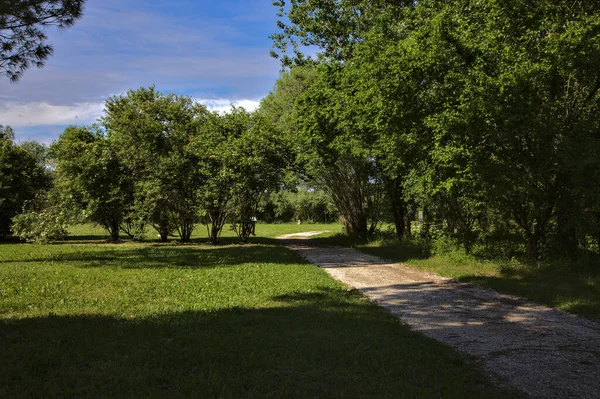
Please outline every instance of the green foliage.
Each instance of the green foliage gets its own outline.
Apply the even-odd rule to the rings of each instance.
[[[12,0],[0,2],[0,74],[4,75],[12,81],[17,81],[21,77],[25,70],[32,66],[43,67],[45,61],[53,52],[52,46],[46,43],[46,29],[50,26],[56,26],[63,29],[72,26],[82,15],[85,0]]]
[[[48,189],[51,183],[51,179],[44,167],[33,154],[23,147],[14,143],[14,133],[10,127],[4,127],[0,126],[0,238],[11,233],[12,218],[20,212],[27,201],[31,201],[40,193]]]
[[[571,257],[600,246],[598,206],[598,121],[600,78],[597,66],[600,59],[599,4],[586,2],[574,7],[569,2],[472,1],[446,2],[430,0],[401,4],[369,4],[359,1],[297,1],[287,7],[280,1],[281,12],[289,17],[290,25],[281,24],[282,33],[275,36],[275,46],[285,53],[288,44],[315,45],[321,50],[317,75],[309,88],[295,103],[296,120],[301,124],[300,135],[305,144],[307,161],[320,168],[349,154],[373,161],[375,171],[370,178],[379,180],[385,191],[400,238],[409,229],[411,215],[417,208],[424,209],[429,221],[469,251],[483,247],[488,254],[500,239],[535,262],[553,246]],[[291,57],[283,57],[284,65],[295,64]]]
[[[38,164],[39,165],[48,169],[53,166],[53,159],[52,161],[49,147],[41,143],[34,141],[21,142],[20,147],[24,149],[28,152],[34,156]]]
[[[415,6],[413,1],[401,0],[296,0],[287,1],[279,0],[272,3],[279,9],[278,16],[282,18],[277,24],[280,31],[272,36],[274,50],[270,54],[275,58],[279,58],[284,66],[301,65],[309,64],[314,61],[309,57],[305,57],[302,51],[305,47],[315,46],[319,48],[321,57],[338,60],[347,60],[353,58],[355,48],[365,37],[368,32],[375,26],[384,27],[396,18],[403,8]],[[383,13],[384,9],[390,13]]]
[[[338,216],[338,212],[330,198],[323,189],[312,188],[302,185],[295,192],[287,190],[269,196],[262,207],[261,220],[282,222],[298,221],[312,223],[331,223],[337,220]],[[271,214],[268,213],[268,207],[271,207]]]
[[[56,186],[60,193],[60,201],[64,204],[70,203],[91,221],[104,227],[109,233],[113,240],[118,240],[121,227],[125,220],[128,207],[132,201],[132,183],[129,171],[119,158],[104,132],[98,125],[89,127],[68,127],[55,143],[51,147],[52,156],[57,160],[56,175]]]
[[[232,152],[231,165],[235,178],[233,186],[234,200],[232,229],[237,233],[242,243],[248,242],[249,236],[255,231],[253,227],[258,213],[258,208],[262,198],[268,192],[275,192],[284,185],[293,160],[286,142],[266,119],[260,114],[256,114],[249,118],[249,127],[231,143],[230,148]]]
[[[315,76],[316,70],[312,67],[295,67],[288,71],[283,71],[280,77],[276,82],[275,86],[271,92],[261,100],[260,107],[258,111],[273,124],[276,129],[283,134],[285,138],[289,140],[293,143],[296,127],[294,122],[295,106],[295,101],[303,92],[307,90]]]
[[[268,192],[275,192],[287,183],[292,158],[287,141],[278,134],[271,123],[262,115],[248,113],[243,108],[234,108],[226,114],[211,113],[188,97],[160,93],[151,87],[143,88],[110,98],[106,104],[106,113],[101,121],[103,126],[69,127],[52,147],[52,156],[56,161],[57,187],[60,194],[59,203],[69,203],[87,219],[106,228],[113,240],[118,240],[122,231],[135,240],[145,240],[147,227],[153,227],[164,242],[176,230],[182,242],[189,242],[196,227],[203,217],[208,226],[210,240],[215,244],[227,220],[232,223],[242,242],[247,242],[253,226],[261,198]]]
[[[47,243],[51,241],[58,241],[66,239],[68,234],[67,227],[73,221],[58,206],[48,205],[40,210],[34,208],[26,209],[21,213],[13,218],[13,224],[12,228],[14,235],[24,241],[36,243]]]
[[[309,86],[301,92],[295,102],[293,147],[297,148],[296,155],[297,162],[302,168],[307,177],[325,190],[331,197],[350,231],[356,234],[372,234],[380,219],[382,207],[381,178],[373,153],[370,133],[353,123],[352,111],[347,108],[350,103],[343,78],[343,66],[339,64],[324,64],[315,70]]]
[[[121,162],[130,172],[133,186],[132,190],[134,199],[127,218],[136,222],[138,226],[135,230],[142,230],[146,223],[153,225],[165,241],[174,227],[182,241],[189,241],[199,217],[201,200],[200,192],[204,179],[198,168],[199,155],[188,147],[208,117],[208,110],[188,97],[161,94],[152,87],[147,89],[143,88],[109,99],[106,104],[106,114],[102,122],[108,133],[109,140]]]
[[[209,238],[214,245],[218,242],[224,226],[234,213],[234,196],[236,195],[234,186],[239,181],[240,176],[234,167],[238,161],[235,148],[236,142],[248,128],[250,123],[250,114],[242,108],[232,107],[229,113],[224,114],[214,113],[210,114],[205,124],[198,135],[191,144],[191,148],[199,157],[197,166],[205,180],[201,193],[202,208],[205,214],[205,222],[207,226]]]

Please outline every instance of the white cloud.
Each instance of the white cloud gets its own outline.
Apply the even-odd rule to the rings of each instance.
[[[18,143],[22,143],[28,141],[35,141],[39,143],[44,144],[48,146],[51,145],[54,140],[57,139],[60,134],[60,132],[51,133],[45,134],[25,133],[21,133],[17,132],[16,134]]]
[[[4,102],[0,102],[0,124],[14,127],[47,126],[67,125],[71,124],[80,125],[90,124],[96,121],[103,111],[104,103],[76,103],[72,105],[54,105],[44,102],[30,102],[26,103]]]
[[[85,125],[90,124],[94,122],[103,114],[104,104],[95,102],[77,103],[70,105],[55,105],[44,102],[4,102],[0,101],[0,124],[11,126],[15,128],[23,127],[46,126]],[[232,105],[243,108],[251,112],[257,109],[260,103],[260,100],[242,99],[237,100],[225,99],[195,99],[198,103],[205,105],[210,111],[227,112],[230,110]]]
[[[232,105],[238,107],[243,107],[247,111],[251,112],[255,110],[259,107],[260,101],[258,100],[243,99],[239,100],[219,99],[196,99],[197,102],[205,106],[212,111],[216,111],[222,113],[226,113],[231,109]]]

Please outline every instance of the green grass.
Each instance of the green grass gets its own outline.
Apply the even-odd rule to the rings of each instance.
[[[347,290],[322,271],[286,249],[269,244],[209,246],[205,245],[107,244],[101,242],[45,245],[0,244],[0,397],[92,397],[321,398],[420,398],[511,397],[514,393],[497,391],[470,360],[445,346],[423,337],[356,292]],[[281,225],[263,229],[265,234],[274,235],[301,228]]]
[[[259,242],[261,238],[274,238],[280,235],[311,231],[322,231],[331,234],[342,232],[342,225],[338,223],[326,224],[305,224],[288,223],[282,224],[268,224],[258,223],[256,226],[256,234]],[[111,238],[103,228],[90,224],[70,226],[68,241],[73,242],[107,241]],[[194,241],[201,243],[208,241],[208,236],[206,226],[202,225],[198,225],[194,231],[192,237]],[[221,235],[221,240],[225,243],[232,243],[237,242],[237,237],[234,231],[231,230],[229,225],[225,225]],[[158,241],[157,233],[151,227],[145,236],[149,242]],[[126,235],[122,233],[120,238],[125,241],[129,241]],[[177,241],[178,238],[176,234],[171,237],[171,241]],[[251,237],[251,241],[256,241],[256,238]]]
[[[348,246],[352,246],[367,253],[444,276],[494,289],[500,292],[517,295],[538,303],[557,308],[592,319],[600,319],[600,264],[589,264],[579,267],[558,262],[548,262],[535,266],[513,261],[493,261],[481,260],[457,251],[432,256],[418,244],[408,242],[378,241],[367,243],[338,234],[320,239],[324,243]]]

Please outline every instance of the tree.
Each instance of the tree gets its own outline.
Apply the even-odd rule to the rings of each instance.
[[[63,240],[68,236],[67,226],[77,222],[78,216],[76,207],[71,207],[69,203],[64,203],[60,201],[60,193],[54,187],[45,192],[39,193],[34,200],[27,202],[23,208],[23,211],[12,219],[13,223],[12,228],[14,235],[27,242],[46,243],[53,241]]]
[[[208,119],[209,114],[205,107],[196,103],[189,97],[161,93],[152,87],[129,91],[127,94],[110,98],[106,104],[106,114],[103,121],[109,140],[125,166],[130,170],[135,183],[134,192],[135,198],[132,217],[152,225],[159,233],[162,240],[166,241],[173,228],[178,232],[182,241],[189,241],[192,233],[199,219],[201,208],[201,193],[204,182],[200,169],[198,169],[199,155],[190,145]]]
[[[203,180],[203,184],[200,194],[205,223],[207,227],[209,239],[213,244],[217,244],[221,233],[224,226],[234,211],[233,200],[235,193],[233,187],[238,177],[232,165],[236,163],[232,149],[236,138],[240,137],[249,126],[250,114],[242,108],[232,107],[229,113],[221,114],[217,112],[210,113],[206,121],[190,144],[190,150],[196,154],[198,162],[197,168]]]
[[[311,46],[316,46],[320,51],[319,56],[327,60],[345,61],[353,58],[356,45],[363,41],[366,34],[376,26],[384,29],[394,21],[405,7],[411,7],[415,5],[415,1],[405,0],[292,0],[287,2],[282,0],[272,2],[279,10],[278,16],[286,18],[289,22],[277,21],[280,32],[272,35],[274,50],[270,53],[274,57],[280,59],[283,66],[301,65],[310,64],[313,60],[304,56],[302,49]]]
[[[269,197],[265,198],[265,203],[261,205],[263,218],[270,222],[282,222],[286,223],[292,221],[301,220],[301,222],[318,223],[331,223],[337,220],[339,215],[335,206],[325,191],[317,187],[310,187],[303,183],[293,190],[289,189],[276,193],[269,193]]]
[[[0,5],[0,72],[12,81],[18,81],[26,69],[33,65],[39,68],[44,66],[45,61],[53,52],[52,46],[46,42],[47,36],[44,30],[50,26],[56,26],[62,29],[72,26],[82,15],[85,0],[1,0]]]
[[[247,243],[252,232],[261,199],[269,192],[275,192],[284,187],[287,181],[293,160],[286,140],[282,138],[270,122],[259,113],[247,114],[247,125],[240,135],[231,136],[228,146],[229,167],[234,177],[231,187],[233,192],[233,222],[232,227],[242,243]]]
[[[44,144],[34,141],[27,141],[20,144],[20,146],[34,156],[40,166],[50,169],[53,167],[53,160],[51,159],[49,147]]]
[[[9,127],[0,126],[0,237],[11,233],[12,218],[21,212],[27,201],[31,201],[41,192],[49,188],[51,181],[50,177],[44,168],[33,155],[24,148],[14,143],[14,131]]]
[[[72,127],[67,128],[55,143],[51,147],[52,156],[57,160],[56,173],[56,186],[60,194],[60,201],[64,207],[70,205],[78,210],[89,220],[105,228],[110,235],[112,240],[118,240],[127,218],[127,214],[133,201],[133,183],[130,177],[131,173],[123,163],[102,129],[98,126],[84,127]]]
[[[361,157],[367,157],[359,174],[376,183],[377,188],[368,183],[362,188],[368,188],[372,194],[364,197],[365,204],[357,203],[351,207],[348,201],[358,196],[348,191],[349,187],[337,186],[338,201],[345,200],[347,205],[337,204],[342,209],[362,208],[375,210],[380,208],[381,195],[375,195],[377,190],[384,190],[393,216],[399,238],[410,234],[410,214],[405,197],[404,182],[408,162],[403,155],[410,153],[401,141],[395,140],[390,132],[399,128],[398,117],[393,118],[390,110],[397,101],[389,98],[390,93],[378,93],[376,89],[396,85],[397,74],[391,74],[385,83],[381,82],[383,70],[374,60],[378,50],[396,41],[399,35],[395,30],[404,13],[413,8],[415,4],[409,1],[311,1],[293,0],[287,8],[285,2],[279,2],[281,15],[286,14],[291,24],[280,23],[281,33],[273,35],[274,47],[281,52],[273,55],[281,57],[283,65],[303,65],[305,60],[298,50],[303,46],[318,46],[321,62],[338,61],[337,68],[331,68],[324,74],[338,74],[337,93],[328,100],[322,100],[328,103],[338,102],[323,118],[337,119],[341,125],[335,130],[330,126],[331,133],[323,133],[329,136],[334,132],[346,131],[334,140],[341,143],[346,139],[356,147],[369,149]],[[355,181],[357,159],[339,163],[337,171],[331,170],[329,182],[340,182],[333,176],[347,176],[343,181]],[[370,45],[377,44],[369,55],[369,47],[362,44],[375,34],[379,40],[369,40]],[[286,52],[290,44],[296,55],[292,59]],[[349,166],[352,163],[354,172],[339,169],[341,165]],[[414,135],[414,130],[407,124],[400,127]],[[379,75],[374,79],[371,75],[377,67]],[[322,90],[333,92],[332,86]],[[390,65],[384,58],[382,65]],[[362,192],[358,185],[354,191]],[[285,84],[285,74],[280,81]],[[400,153],[393,153],[398,148]]]
[[[310,66],[295,67],[281,73],[272,91],[265,97],[261,101],[258,112],[271,122],[283,135],[288,140],[293,148],[296,128],[294,121],[294,115],[296,111],[295,105],[296,99],[302,95],[310,86],[315,76],[316,71],[314,67]]]
[[[436,91],[447,101],[427,118],[427,123],[432,133],[428,165],[425,170],[432,188],[445,186],[445,203],[455,205],[451,210],[460,210],[454,220],[479,225],[480,230],[490,225],[488,208],[498,213],[502,225],[516,227],[525,240],[528,257],[535,261],[541,256],[544,243],[554,228],[562,240],[578,229],[565,227],[570,223],[575,228],[575,218],[560,209],[580,209],[576,213],[588,212],[590,207],[578,206],[574,195],[575,181],[580,181],[575,173],[594,163],[594,158],[583,158],[584,147],[597,147],[595,114],[598,108],[600,81],[596,65],[600,52],[600,27],[597,20],[598,6],[589,5],[574,10],[568,2],[540,2],[534,6],[518,2],[502,2],[489,0],[478,4],[438,6],[433,10],[440,25],[424,24],[420,27],[446,51],[443,78],[431,69],[431,79],[440,82]],[[422,46],[423,59],[430,57],[428,49]],[[596,182],[588,180],[586,185],[597,186]]]
[[[362,151],[372,162],[399,217],[415,200],[436,219],[436,224],[468,249],[495,236],[518,236],[530,260],[538,259],[549,238],[570,254],[598,237],[598,174],[591,172],[597,170],[598,122],[600,80],[597,65],[600,59],[599,3],[538,0],[533,2],[487,0],[478,2],[426,0],[417,2],[363,2],[359,0],[292,0],[289,5],[277,3],[291,23],[280,23],[281,33],[273,36],[284,66],[307,62],[298,52],[294,59],[287,56],[288,47],[316,46],[321,50],[319,76],[310,90],[295,103],[302,111],[302,134],[313,147],[323,152],[313,159],[338,159],[342,149],[355,155]],[[402,218],[395,217],[398,232]]]
[[[304,166],[307,175],[329,194],[340,213],[349,232],[361,235],[368,235],[374,232],[379,222],[382,209],[381,177],[373,151],[372,137],[356,123],[354,112],[359,112],[354,108],[349,108],[352,88],[344,78],[346,67],[343,63],[334,62],[320,64],[309,88],[300,95],[295,104],[296,110],[294,123],[296,127],[295,136],[297,150],[297,162]]]

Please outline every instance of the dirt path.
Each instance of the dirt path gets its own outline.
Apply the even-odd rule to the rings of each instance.
[[[415,330],[473,356],[499,384],[512,387],[535,397],[552,398],[600,398],[600,324],[557,310],[534,304],[512,296],[501,294],[491,290],[458,283],[420,270],[384,261],[378,258],[352,249],[337,247],[319,247],[298,237],[282,236],[282,244],[297,252],[312,263],[323,268],[335,279],[356,288],[406,322]]]

